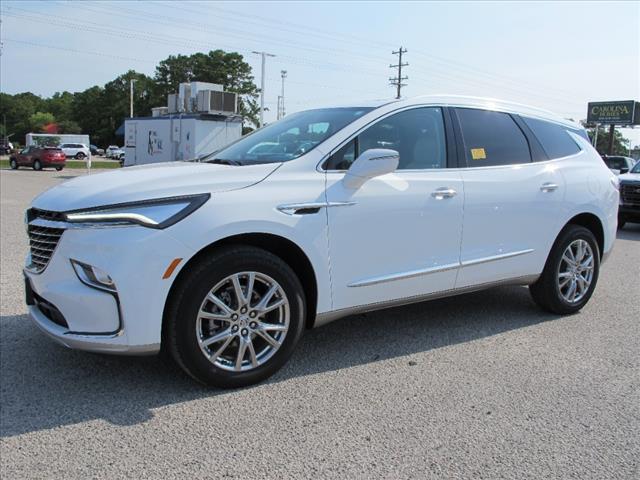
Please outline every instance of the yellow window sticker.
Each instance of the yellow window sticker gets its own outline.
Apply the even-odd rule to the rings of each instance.
[[[471,155],[473,160],[479,160],[486,159],[486,155],[485,150],[484,148],[474,148],[472,149],[471,150]]]

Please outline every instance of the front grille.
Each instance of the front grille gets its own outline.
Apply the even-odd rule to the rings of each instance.
[[[61,222],[66,221],[66,215],[60,212],[48,211],[35,208],[31,208],[28,212],[28,220],[30,221],[37,218],[50,221],[59,221]]]
[[[37,225],[29,223],[27,229],[29,238],[31,257],[31,264],[29,268],[38,273],[42,272],[48,264],[65,229],[61,228]],[[36,219],[40,219],[53,222],[64,220],[64,214],[31,208],[28,212],[27,217],[30,222]]]
[[[640,206],[640,183],[632,184],[624,183],[620,185],[620,191],[622,202],[626,205],[635,205]]]

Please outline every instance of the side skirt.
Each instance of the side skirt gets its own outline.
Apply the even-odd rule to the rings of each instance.
[[[314,323],[314,328],[319,327],[338,319],[348,316],[390,308],[442,298],[483,290],[497,286],[512,285],[528,285],[535,282],[539,278],[539,274],[518,277],[475,285],[461,288],[456,288],[423,295],[419,295],[386,301],[367,304],[321,313],[317,315]]]

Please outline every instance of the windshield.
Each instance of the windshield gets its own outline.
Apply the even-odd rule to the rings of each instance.
[[[306,153],[350,123],[372,110],[366,106],[355,108],[332,108],[311,110],[292,114],[283,119],[258,130],[244,137],[225,148],[201,158],[204,162],[226,163],[234,165],[245,165],[250,164],[284,162],[297,158]]]
[[[640,162],[639,160],[631,170],[631,173],[640,173]]]

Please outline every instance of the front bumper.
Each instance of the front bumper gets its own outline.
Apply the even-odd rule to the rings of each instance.
[[[46,268],[39,274],[25,268],[29,312],[34,323],[49,337],[70,348],[107,353],[136,354],[152,354],[159,351],[164,307],[169,290],[179,270],[195,252],[175,239],[166,230],[154,230],[140,227],[84,228],[75,227],[64,231]],[[92,265],[108,273],[115,283],[117,292],[111,293],[91,287],[80,281],[71,264],[71,259]],[[162,279],[168,265],[176,258],[183,259],[169,279]],[[51,315],[52,309],[61,315]],[[32,263],[28,256],[26,264]]]

